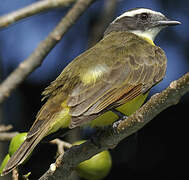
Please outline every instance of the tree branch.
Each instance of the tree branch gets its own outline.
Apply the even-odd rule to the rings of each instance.
[[[0,132],[3,132],[11,130],[13,127],[12,125],[2,125],[4,124],[0,125]]]
[[[75,167],[81,162],[88,159],[99,152],[106,149],[115,147],[120,141],[139,130],[146,124],[149,122],[162,111],[169,107],[178,103],[180,99],[185,93],[189,92],[189,73],[188,73],[178,80],[171,83],[169,87],[160,93],[155,95],[135,113],[123,121],[119,122],[117,126],[110,127],[106,130],[102,131],[101,135],[97,137],[98,141],[101,145],[101,148],[96,147],[91,141],[87,141],[87,142],[78,146],[74,146],[66,151],[66,152],[57,159],[54,168],[50,168],[39,180],[49,180],[64,179],[68,179]]]
[[[9,141],[15,136],[19,133],[17,132],[0,132],[0,142],[3,141]]]
[[[5,99],[9,97],[10,93],[25,79],[28,75],[38,67],[40,66],[44,59],[47,55],[61,39],[63,36],[68,30],[75,22],[87,8],[91,3],[95,1],[96,0],[78,0],[77,2],[70,10],[66,15],[59,23],[55,28],[48,36],[45,40],[41,42],[31,55],[21,63],[19,65],[7,78],[0,86],[0,103],[2,103]]]
[[[19,175],[18,170],[19,169],[15,168],[12,173],[12,180],[19,180]]]
[[[44,11],[59,7],[63,7],[67,6],[76,1],[77,0],[41,0],[43,1],[39,1],[32,4],[23,8],[8,14],[1,17],[0,18],[0,28],[9,26],[10,25],[22,19],[26,18]]]
[[[49,142],[52,144],[56,144],[57,146],[57,155],[60,155],[64,153],[64,148],[71,148],[72,146],[73,145],[65,141],[60,140],[60,139],[57,138]]]

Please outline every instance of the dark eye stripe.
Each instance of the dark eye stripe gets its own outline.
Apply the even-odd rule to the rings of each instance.
[[[148,13],[141,13],[140,15],[140,19],[143,20],[147,20],[148,18]]]

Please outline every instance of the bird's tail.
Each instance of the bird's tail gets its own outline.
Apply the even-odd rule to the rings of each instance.
[[[41,131],[40,131],[33,136],[29,138],[26,138],[26,139],[21,145],[17,151],[13,154],[5,167],[1,175],[3,176],[9,173],[10,172],[19,165],[22,164],[31,153],[36,146],[42,139],[45,135],[47,131],[45,130],[46,128]]]

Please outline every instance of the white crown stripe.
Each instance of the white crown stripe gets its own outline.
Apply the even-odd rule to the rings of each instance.
[[[149,9],[141,8],[139,9],[128,11],[124,13],[115,19],[116,20],[126,16],[132,17],[136,15],[136,14],[147,13],[155,14],[159,15],[164,16],[162,13],[151,10]]]

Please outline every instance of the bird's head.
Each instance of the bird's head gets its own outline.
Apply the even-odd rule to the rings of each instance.
[[[181,24],[179,21],[176,21],[168,19],[166,16],[159,12],[154,11],[150,9],[144,8],[136,8],[128,11],[127,11],[115,19],[108,27],[105,32],[105,35],[108,34],[113,31],[128,31],[136,34],[145,38],[147,38],[153,41],[158,33],[164,28],[170,26]]]

